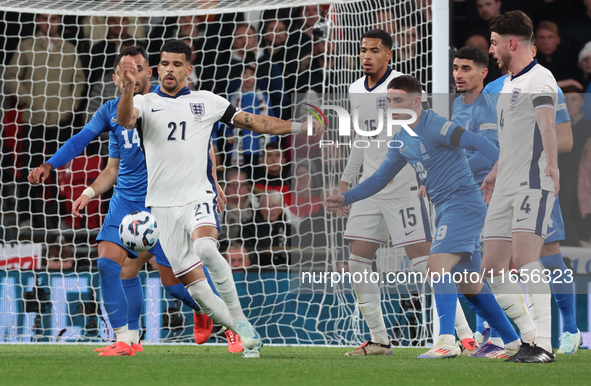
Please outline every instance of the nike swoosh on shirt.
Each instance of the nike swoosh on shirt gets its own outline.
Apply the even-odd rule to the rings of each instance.
[[[401,150],[400,153],[402,153],[410,146],[407,146]]]
[[[112,123],[117,123],[118,122],[116,117],[112,117],[111,120]]]
[[[520,222],[529,219],[527,218],[520,218],[522,219],[517,219],[516,222]]]
[[[431,246],[431,250],[432,249],[437,246],[441,244],[442,242],[435,244]]]
[[[156,110],[152,108],[151,111],[151,112],[155,112],[162,111],[165,109],[158,109]]]
[[[553,231],[549,233],[546,237],[547,238],[548,238],[558,230],[553,230]]]
[[[415,231],[416,231],[416,229],[408,232],[405,232],[406,237],[407,236]]]

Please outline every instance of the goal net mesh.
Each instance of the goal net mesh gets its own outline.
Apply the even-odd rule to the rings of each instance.
[[[112,78],[115,55],[132,44],[146,47],[151,65],[155,68],[164,41],[180,38],[192,47],[194,72],[189,78],[189,88],[213,91],[245,110],[290,119],[301,113],[295,103],[297,93],[321,102],[330,94],[346,100],[349,85],[363,75],[358,59],[360,36],[369,29],[380,28],[392,34],[394,42],[392,68],[417,76],[427,91],[431,89],[430,59],[432,34],[430,1],[407,0],[335,1],[274,0],[258,1],[217,0],[26,1],[0,0],[1,113],[2,125],[0,220],[0,342],[108,342],[114,338],[103,306],[96,265],[98,254],[96,237],[104,221],[112,191],[90,201],[82,219],[71,215],[73,203],[107,165],[109,135],[100,135],[79,156],[57,170],[40,186],[27,183],[28,172],[47,160],[69,138],[78,133],[102,104],[119,95]],[[325,213],[321,201],[336,191],[350,148],[319,148],[318,142],[304,135],[278,138],[220,125],[212,134],[218,165],[218,177],[229,201],[221,218],[220,250],[231,264],[242,306],[265,343],[355,345],[371,339],[349,283],[324,281],[327,273],[348,271],[348,251],[343,240],[344,220]],[[145,342],[192,342],[193,311],[163,291],[155,262],[149,261],[140,272],[145,297],[140,325]],[[416,284],[382,284],[382,307],[388,332],[395,346],[421,346],[429,343],[432,336],[431,299]],[[403,250],[383,245],[378,252],[374,269],[381,274],[413,270]],[[217,327],[209,342],[226,342]],[[336,131],[328,127],[327,137],[336,136]],[[125,143],[133,146],[136,141],[130,136]],[[152,84],[159,84],[155,69]]]

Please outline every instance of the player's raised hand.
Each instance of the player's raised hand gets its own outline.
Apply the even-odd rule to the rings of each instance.
[[[72,209],[72,213],[77,217],[82,218],[83,216],[84,215],[79,212],[82,210],[86,207],[88,203],[90,198],[85,194],[81,194],[78,198],[74,203]]]
[[[225,205],[227,202],[227,198],[223,190],[218,183],[217,185],[216,183],[216,188],[218,193],[217,202],[217,210],[219,214],[225,210]]]
[[[135,86],[138,71],[137,70],[137,65],[133,57],[129,56],[125,56],[120,60],[121,73],[121,77],[125,86],[129,85],[133,87]]]
[[[557,167],[546,166],[545,171],[546,176],[550,176],[552,178],[554,185],[554,193],[556,197],[559,193],[560,187],[558,171]]]
[[[345,200],[345,197],[342,195],[332,195],[325,199],[325,205],[326,207],[329,212],[337,212],[339,208],[341,208],[342,207]]]
[[[312,127],[312,135],[317,137],[321,137],[323,135],[324,129],[323,125],[319,122],[315,120],[312,121],[308,120],[302,124],[305,126],[304,132],[305,130],[306,134],[310,129],[308,126],[311,121]]]
[[[28,181],[32,184],[36,185],[44,181],[49,177],[50,173],[53,169],[52,165],[48,163],[44,163],[36,168],[32,170],[28,176]]]

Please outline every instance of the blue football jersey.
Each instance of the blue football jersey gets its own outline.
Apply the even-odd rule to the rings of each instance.
[[[454,100],[452,110],[452,122],[463,128],[467,131],[471,131],[486,138],[498,147],[499,145],[498,140],[497,121],[496,104],[497,98],[490,94],[482,94],[482,92],[472,104],[464,104],[461,96]],[[474,174],[475,181],[479,186],[495,164],[490,161],[489,167]],[[476,152],[473,150],[465,149],[466,158],[470,159]]]
[[[571,120],[567,110],[566,103],[566,99],[560,87],[558,87],[558,106],[557,106],[555,122],[556,124],[560,124]],[[483,89],[482,93],[488,93],[492,95],[497,98],[503,87],[504,82],[508,75],[504,75],[489,83]]]
[[[438,115],[431,110],[423,110],[418,124],[414,129],[416,137],[411,136],[406,130],[401,130],[393,138],[402,142],[402,147],[395,149],[390,149],[390,153],[396,153],[412,165],[425,186],[435,206],[461,204],[463,197],[479,190],[474,180],[463,149],[452,145],[452,135],[457,125]]]
[[[109,131],[109,158],[120,158],[119,170],[115,192],[130,201],[145,202],[147,187],[147,173],[144,156],[141,147],[141,141],[137,129],[127,130],[118,124],[117,119],[117,108],[120,97],[104,104],[99,108],[86,127],[92,131],[98,136],[103,132]],[[156,92],[160,86],[152,86],[150,92]]]

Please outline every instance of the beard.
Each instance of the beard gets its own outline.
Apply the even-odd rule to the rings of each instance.
[[[507,54],[505,55],[501,55],[500,58],[501,60],[498,61],[499,67],[500,70],[504,71],[508,71],[511,63],[511,56]]]

